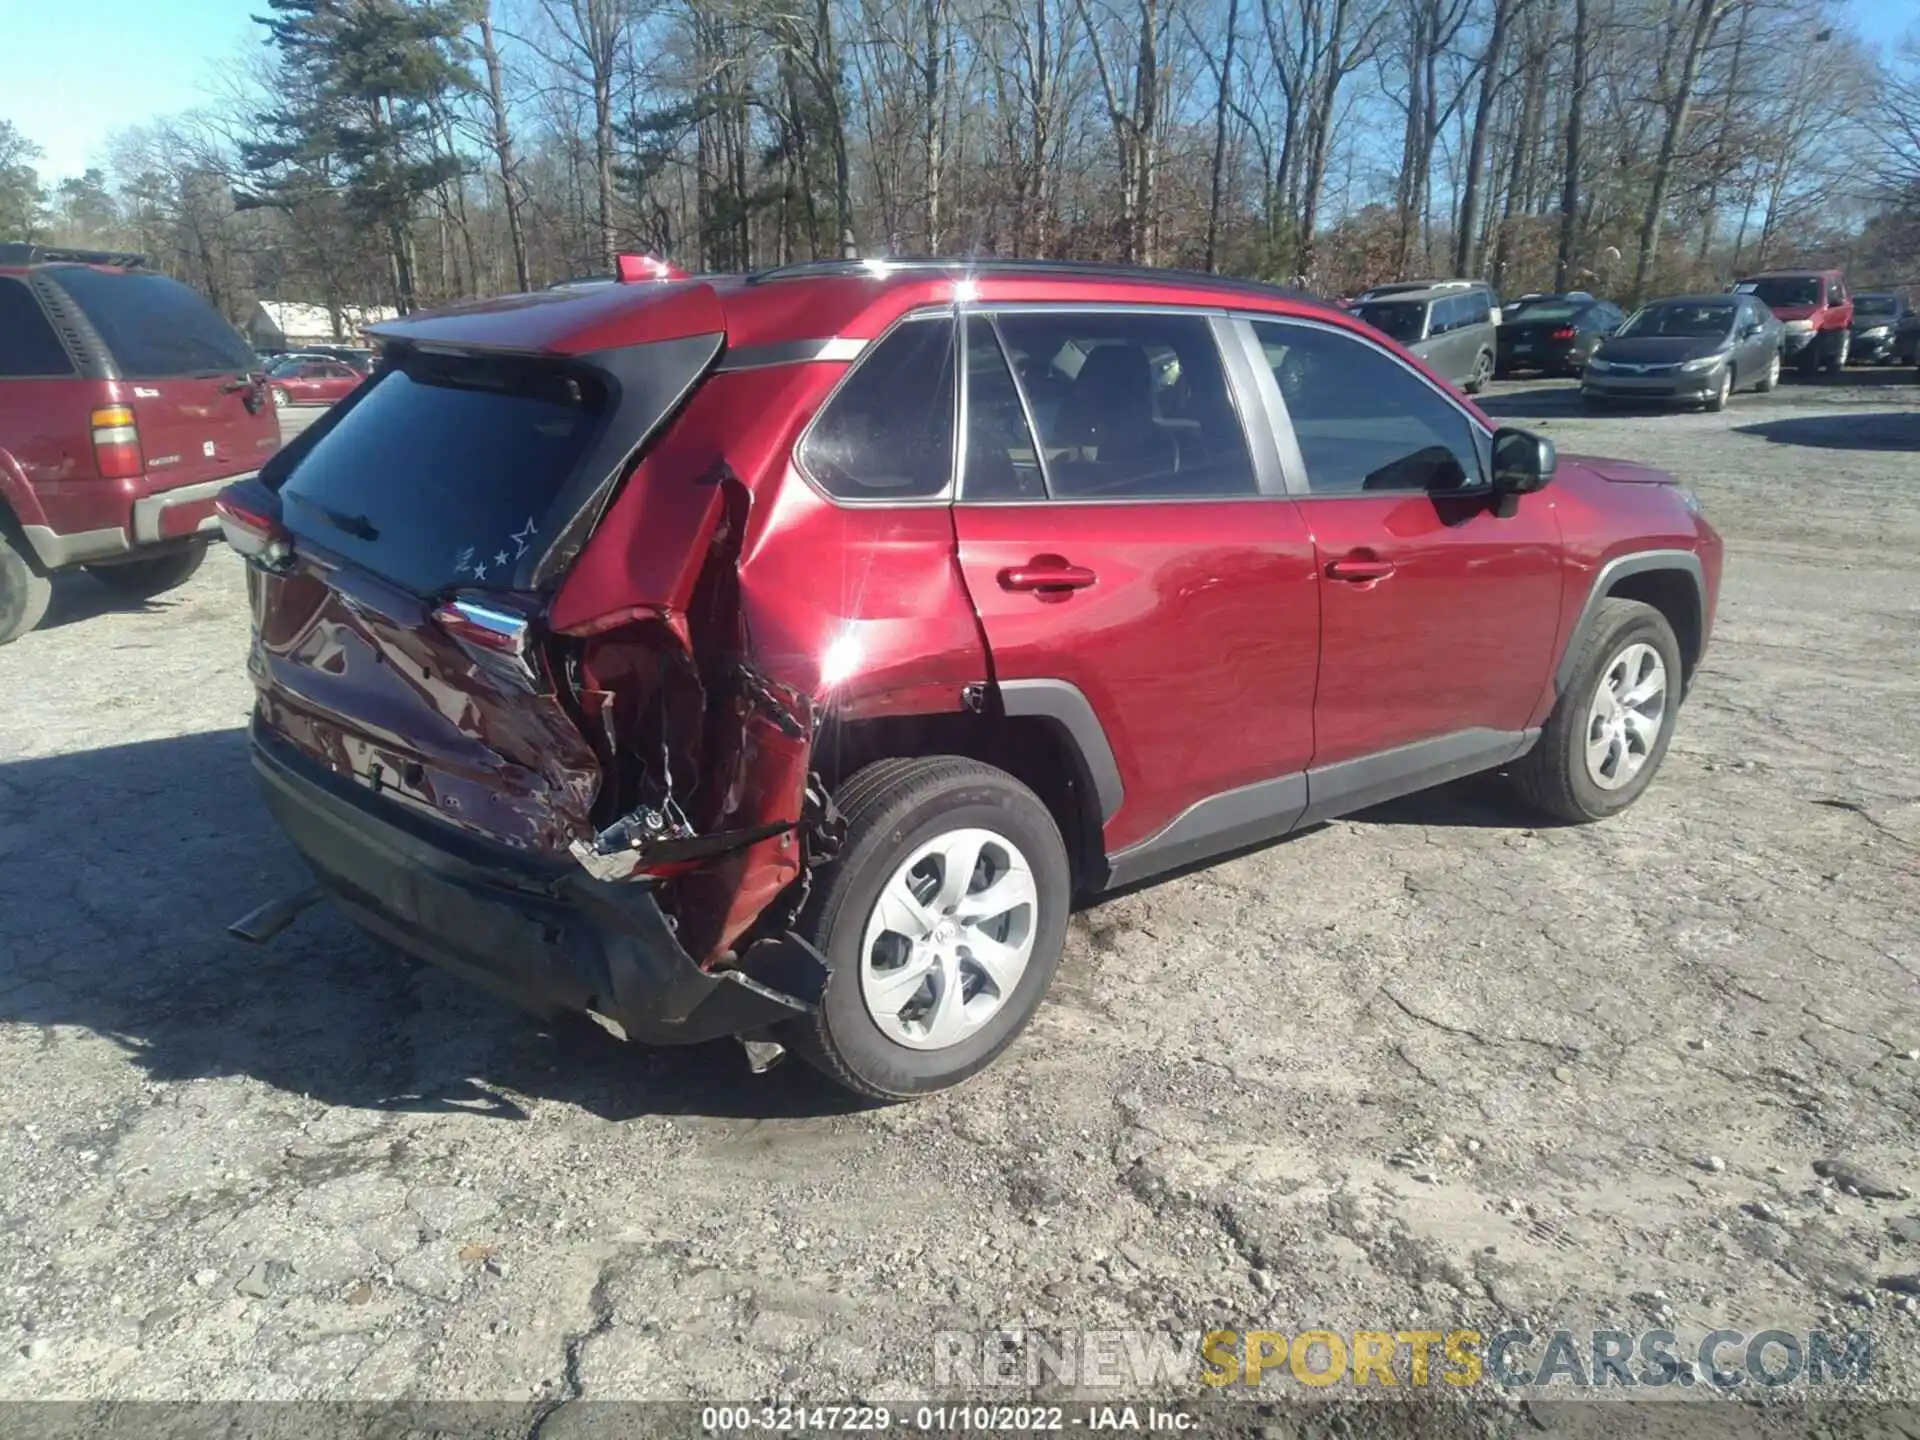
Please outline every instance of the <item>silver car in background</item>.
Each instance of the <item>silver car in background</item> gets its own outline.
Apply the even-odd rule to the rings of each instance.
[[[1407,289],[1404,282],[1367,291],[1352,307],[1352,313],[1422,359],[1436,374],[1469,393],[1478,393],[1493,378],[1496,363],[1499,310],[1491,288],[1480,282],[1443,282],[1425,288]]]
[[[1597,348],[1583,368],[1581,395],[1590,406],[1615,401],[1698,404],[1710,411],[1723,410],[1734,390],[1745,387],[1768,392],[1778,384],[1782,366],[1783,325],[1764,304],[1750,295],[1721,293],[1667,298],[1648,302]]]

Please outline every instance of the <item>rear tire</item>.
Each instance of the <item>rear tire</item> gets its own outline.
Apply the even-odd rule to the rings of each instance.
[[[8,526],[0,525],[0,645],[6,644],[35,629],[44,617],[51,598],[51,581],[39,569],[21,537]]]
[[[126,596],[141,599],[150,598],[179,587],[195,574],[205,559],[209,543],[200,540],[181,550],[139,560],[88,568],[88,573],[101,583]]]
[[[271,391],[275,406],[282,409],[292,406],[293,402],[290,392],[283,388],[277,386]]]
[[[1067,850],[1052,815],[1034,793],[1007,773],[968,758],[881,760],[853,774],[836,794],[847,828],[840,854],[815,872],[813,894],[795,929],[829,961],[830,977],[817,1011],[783,1025],[781,1038],[810,1065],[857,1094],[893,1102],[960,1085],[990,1064],[1027,1024],[1050,986],[1062,953],[1072,890]],[[993,916],[991,895],[1004,884],[1003,895],[1030,897]],[[958,854],[966,874],[949,876],[946,856]],[[996,970],[1009,978],[1004,994],[994,982]],[[916,973],[926,981],[907,990]]]
[[[1477,356],[1472,374],[1463,387],[1467,394],[1477,394],[1484,390],[1495,370],[1495,360],[1491,352],[1483,350]]]
[[[1574,642],[1579,646],[1570,682],[1558,699],[1535,747],[1509,770],[1510,781],[1527,804],[1558,820],[1587,824],[1618,813],[1636,802],[1657,773],[1669,744],[1681,696],[1683,672],[1678,643],[1670,624],[1656,608],[1640,602],[1610,596],[1602,601],[1589,628]],[[1657,668],[1661,677],[1660,702],[1651,739],[1645,737],[1645,704],[1635,710],[1642,717],[1632,726],[1621,726],[1618,754],[1603,746],[1613,719],[1624,708],[1602,699],[1603,687],[1615,699],[1635,690],[1612,682],[1622,675],[1623,656],[1636,655],[1642,663],[1648,650],[1658,656],[1658,667],[1646,663],[1642,672],[1649,680]],[[1597,774],[1592,755],[1604,747]]]

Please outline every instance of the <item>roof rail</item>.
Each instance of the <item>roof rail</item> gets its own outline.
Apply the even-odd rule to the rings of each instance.
[[[91,250],[72,247],[22,242],[0,242],[0,264],[21,265],[47,263],[73,263],[115,266],[128,269],[144,267],[148,258],[140,253]]]
[[[834,276],[868,276],[882,279],[896,274],[957,273],[971,278],[1030,275],[1126,280],[1169,285],[1201,286],[1296,300],[1319,300],[1306,290],[1243,278],[1180,269],[1082,261],[978,256],[931,257],[915,256],[856,259],[828,259],[799,262],[749,274],[746,279],[749,284]]]

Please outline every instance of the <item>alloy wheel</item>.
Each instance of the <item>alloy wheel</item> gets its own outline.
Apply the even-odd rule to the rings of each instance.
[[[1639,641],[1624,648],[1604,669],[1588,710],[1585,753],[1588,776],[1602,790],[1617,790],[1630,783],[1646,765],[1653,752],[1667,714],[1668,679],[1666,665],[1654,646]]]
[[[1003,835],[982,828],[949,830],[919,846],[895,870],[881,890],[865,930],[860,956],[860,993],[880,1032],[896,1043],[918,1050],[941,1050],[960,1043],[979,1031],[1010,998],[1033,957],[1039,897],[1032,869],[1020,849]]]
[[[1777,385],[1781,377],[1783,364],[1780,352],[1776,349],[1770,358],[1767,376],[1767,383],[1766,388],[1771,389]]]

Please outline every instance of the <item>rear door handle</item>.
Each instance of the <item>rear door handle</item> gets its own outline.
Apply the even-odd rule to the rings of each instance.
[[[1354,583],[1372,582],[1386,578],[1395,572],[1396,566],[1390,561],[1364,556],[1348,556],[1330,563],[1326,568],[1329,578]]]
[[[1085,567],[1058,562],[1035,562],[1028,565],[1001,569],[998,576],[999,584],[1008,591],[1036,591],[1073,590],[1087,588],[1096,583],[1097,573]]]

